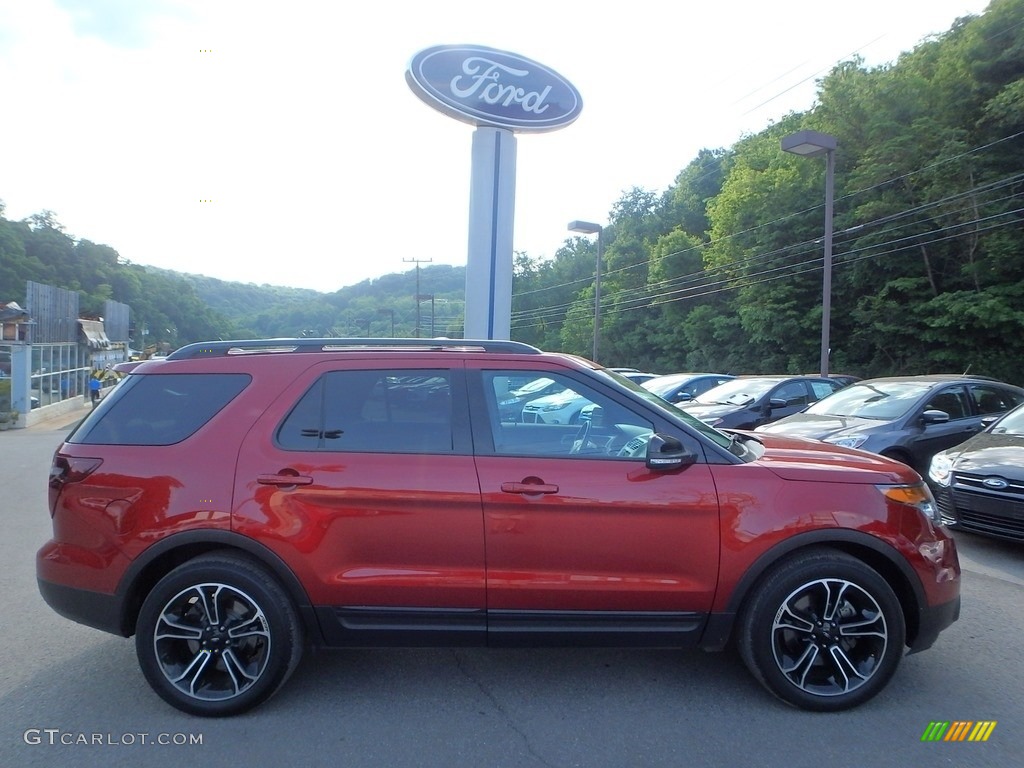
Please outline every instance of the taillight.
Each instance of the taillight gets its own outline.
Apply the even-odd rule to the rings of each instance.
[[[102,459],[86,457],[75,457],[55,454],[51,467],[49,477],[49,504],[51,515],[55,512],[57,499],[63,487],[67,484],[82,481],[102,464]]]

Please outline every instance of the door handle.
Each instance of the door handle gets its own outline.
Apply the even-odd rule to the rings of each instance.
[[[256,477],[258,484],[281,486],[286,486],[307,485],[312,484],[314,478],[307,476],[303,476],[295,474],[261,474]]]
[[[501,483],[501,490],[506,493],[531,494],[548,494],[557,493],[559,489],[557,485],[540,483],[509,482]]]

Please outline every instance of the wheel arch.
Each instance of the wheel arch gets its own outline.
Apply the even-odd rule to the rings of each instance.
[[[904,557],[888,543],[863,532],[846,529],[826,529],[800,534],[778,544],[764,553],[750,566],[737,583],[725,612],[712,615],[699,645],[706,650],[722,650],[727,646],[734,632],[737,619],[758,583],[772,569],[796,555],[812,549],[830,548],[853,556],[878,572],[893,588],[902,610],[906,625],[906,644],[912,647],[920,627],[921,612],[926,600],[919,578]]]
[[[891,446],[877,452],[882,456],[905,464],[914,468],[914,458],[908,449],[897,446]]]
[[[132,562],[122,578],[118,591],[121,601],[120,633],[126,637],[133,636],[138,615],[145,597],[157,582],[176,567],[201,555],[213,552],[228,552],[239,553],[266,569],[277,581],[292,601],[300,617],[308,639],[315,639],[320,645],[321,633],[308,596],[299,580],[284,561],[270,549],[250,538],[228,531],[205,530],[179,533],[166,538],[150,547]]]

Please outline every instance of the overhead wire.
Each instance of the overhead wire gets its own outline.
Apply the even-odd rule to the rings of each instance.
[[[644,306],[654,302],[662,304],[673,301],[744,287],[742,280],[752,277],[764,278],[778,272],[795,276],[803,273],[806,267],[819,270],[823,255],[818,255],[800,262],[742,274],[743,269],[759,261],[765,261],[783,254],[799,255],[800,250],[821,241],[817,238],[770,251],[757,253],[736,261],[622,291],[615,297],[619,312]],[[956,192],[940,199],[907,209],[846,229],[843,233],[858,232],[857,240],[867,235],[888,236],[890,240],[861,247],[836,255],[848,262],[861,260],[847,257],[864,250],[872,251],[868,257],[875,258],[904,248],[899,244],[913,238],[920,243],[922,233],[900,236],[900,231],[912,225],[925,223],[911,216],[943,207],[934,218],[955,216],[980,206],[991,206],[1019,197],[1014,193],[999,198],[975,200],[981,194],[1004,188],[1020,181],[1024,174],[1013,175],[967,190]],[[561,316],[576,303],[575,299],[567,303],[518,311],[513,314],[513,321],[521,328],[526,321],[545,321]],[[943,230],[972,227],[986,221],[1008,217],[1018,211],[1009,211],[975,219],[953,222],[944,226]],[[959,200],[966,201],[964,206],[949,210],[948,205]],[[961,237],[962,233],[940,238],[932,238],[928,243],[940,242],[951,237]],[[891,225],[880,232],[872,232],[870,228],[880,224]],[[708,243],[696,247],[705,248]]]
[[[639,303],[659,300],[669,295],[686,293],[688,285],[714,283],[717,275],[723,273],[734,274],[759,261],[763,261],[785,254],[795,255],[821,241],[817,238],[770,251],[763,251],[725,265],[718,266],[620,291],[616,296],[617,301]],[[891,214],[853,228],[859,232],[868,230],[866,234],[877,236],[892,236],[897,238],[888,242],[874,243],[867,247],[877,250],[900,240],[897,236],[900,231],[910,225],[922,223],[918,220],[913,220],[878,231],[871,232],[871,226],[884,223],[894,224],[898,218],[942,206],[972,193],[958,193],[937,201],[895,214]],[[567,303],[529,310],[521,310],[514,313],[514,318],[520,320],[530,315],[541,316],[550,316],[562,313],[575,303],[575,299]],[[939,215],[946,217],[969,211],[977,204],[971,202],[960,209],[943,211]],[[991,206],[1017,197],[1011,194],[1000,198],[984,200],[981,205]],[[997,189],[1024,175],[1022,174],[991,185],[991,189]],[[949,223],[946,228],[970,226],[975,221],[962,221]],[[821,262],[822,256],[816,255],[811,261]],[[718,282],[726,283],[735,278],[724,278]]]
[[[999,144],[1024,135],[1024,130],[987,144],[900,175],[849,193],[843,196],[836,202],[840,204],[845,201],[888,185],[936,168],[943,164],[961,159],[971,154],[989,149]],[[682,255],[695,250],[706,249],[732,239],[769,227],[781,224],[793,218],[801,216],[821,208],[823,204],[818,205],[765,222],[738,232],[729,234],[710,241],[701,243],[693,247],[661,256],[662,259]],[[525,296],[537,292],[556,289],[578,284],[589,284],[593,278],[587,277],[565,283],[545,287],[532,291],[515,294],[519,296]],[[610,278],[617,274],[648,266],[650,260],[603,272],[603,277]],[[970,195],[985,188],[986,184],[959,193],[965,195]],[[914,209],[908,209],[908,213],[934,205],[934,203],[926,203]],[[1010,179],[1021,178],[1024,174],[1018,174]],[[857,227],[868,226],[868,222]]]
[[[1007,185],[1024,178],[1024,174],[1016,174],[1009,177],[958,192],[936,201],[932,201],[876,220],[851,227],[844,231],[860,230],[887,220],[893,220],[946,204],[960,197],[974,197],[988,189]],[[841,200],[852,198],[967,156],[1024,135],[1024,130],[1016,133],[915,170],[847,194]],[[769,226],[777,225],[794,217],[816,210],[819,205],[775,219],[710,242],[704,242],[689,248],[659,257],[663,259],[683,255],[694,250],[705,249],[729,239]],[[791,250],[801,244],[793,244],[784,249],[756,254],[723,266],[734,271],[753,260],[770,258],[782,250]],[[666,284],[705,279],[709,270],[704,266],[700,271],[667,279],[661,283]],[[590,277],[551,286],[517,295],[522,296],[542,290],[551,290],[591,282]],[[606,272],[604,276],[609,277],[615,274],[650,266],[650,259],[643,262]],[[545,309],[554,312],[567,310],[575,302],[574,300]],[[629,290],[634,292],[647,291],[660,286],[656,283]],[[522,310],[513,314],[513,319],[520,319],[522,312],[537,312],[539,307],[532,310]]]

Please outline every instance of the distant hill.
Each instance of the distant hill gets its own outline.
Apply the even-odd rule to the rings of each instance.
[[[82,317],[100,317],[107,299],[129,305],[132,337],[144,329],[149,342],[174,345],[221,338],[258,338],[309,335],[338,336],[435,335],[462,336],[464,310],[465,268],[434,264],[419,268],[418,289],[416,270],[386,275],[329,293],[306,289],[233,282],[132,263],[123,259],[114,248],[67,234],[53,211],[44,211],[21,221],[7,220],[0,200],[0,301],[25,303],[27,283],[31,281],[79,292]]]
[[[204,276],[147,267],[147,271],[183,280],[190,285],[201,300],[232,323],[237,337],[273,337],[307,335],[352,336],[386,336],[392,333],[392,311],[395,336],[415,336],[417,327],[415,270],[369,279],[329,294],[309,289],[231,282]],[[433,334],[431,330],[431,300],[425,297],[420,303],[420,336],[437,335],[461,336],[464,311],[465,267],[443,265],[429,265],[419,269],[420,296],[433,296]]]

